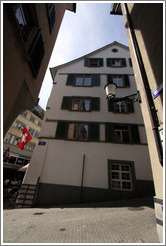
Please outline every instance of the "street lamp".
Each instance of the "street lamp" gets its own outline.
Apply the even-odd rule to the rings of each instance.
[[[117,85],[111,81],[107,83],[104,87],[106,94],[107,97],[105,98],[113,102],[118,102],[122,101],[126,103],[132,103],[137,102],[141,103],[141,99],[139,91],[136,92],[138,93],[132,94],[131,95],[121,98],[115,98]]]

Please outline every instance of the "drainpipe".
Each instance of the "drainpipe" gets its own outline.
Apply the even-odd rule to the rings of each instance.
[[[84,174],[85,160],[85,155],[83,155],[83,159],[82,172],[81,186],[81,204],[83,201],[83,188]]]
[[[128,28],[134,53],[136,60],[138,68],[141,77],[142,85],[143,83],[144,92],[146,99],[150,116],[151,120],[152,128],[155,139],[155,141],[158,153],[158,157],[161,165],[163,166],[163,151],[159,133],[158,128],[160,124],[158,118],[157,113],[152,96],[151,91],[147,77],[144,65],[141,54],[136,37],[132,23],[131,18],[129,13],[127,4],[125,3],[123,3],[125,13],[127,21],[126,28]]]

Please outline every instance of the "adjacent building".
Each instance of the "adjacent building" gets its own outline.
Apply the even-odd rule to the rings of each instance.
[[[150,158],[154,181],[155,190],[155,194],[154,200],[157,226],[161,243],[163,240],[163,139],[164,135],[163,118],[163,88],[165,85],[165,81],[163,84],[163,19],[164,3],[160,2],[152,3],[112,3],[111,14],[123,15],[129,46],[137,88],[140,92],[142,100],[141,108],[145,125],[147,135]]]
[[[19,172],[20,169],[29,163],[30,163],[31,158],[36,146],[38,143],[38,139],[39,133],[41,129],[42,123],[44,116],[44,112],[45,112],[39,105],[34,108],[30,110],[27,110],[21,113],[15,120],[12,125],[7,132],[4,138],[3,143],[3,152],[5,152],[8,148],[9,150],[9,158],[4,158],[3,163],[3,181],[8,180],[12,181],[10,182],[16,181],[20,183],[22,180],[25,173],[26,172]],[[24,150],[21,150],[17,145],[17,143],[22,134],[22,129],[23,131],[24,127],[26,127],[31,135],[32,137],[31,141],[26,144]]]
[[[65,11],[65,10],[76,11],[76,4],[72,3],[6,3],[4,1],[2,5],[3,9],[3,123],[4,127],[3,130],[4,136],[17,116],[22,112],[28,109],[35,107],[38,103],[38,97],[45,74],[60,27]]]
[[[129,48],[117,42],[114,42],[110,44],[84,56],[65,64],[50,69],[53,80],[53,86],[50,97],[48,101],[45,115],[40,135],[40,141],[36,148],[25,176],[17,201],[17,207],[21,207],[63,204],[86,202],[93,202],[104,201],[154,195],[154,188],[145,129],[139,103],[129,104],[122,102],[112,103],[106,99],[104,88],[105,84],[111,79],[118,87],[118,98],[123,97],[129,94],[135,93],[137,89],[129,52]]]

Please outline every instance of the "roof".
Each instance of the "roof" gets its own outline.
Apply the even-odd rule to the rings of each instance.
[[[122,44],[116,41],[115,41],[111,43],[92,52],[89,53],[83,56],[73,60],[64,64],[60,65],[50,68],[49,67],[51,75],[53,80],[54,80],[55,74],[56,76],[57,69],[58,69],[65,66],[73,63],[87,57],[96,53],[114,45],[118,45],[121,46],[121,47],[126,49],[129,50],[129,47]]]
[[[67,3],[66,6],[67,4],[67,8],[66,9],[75,13],[76,13],[76,3]]]
[[[122,15],[122,13],[121,4],[119,3],[114,3],[111,5],[111,9],[110,14],[118,15]]]

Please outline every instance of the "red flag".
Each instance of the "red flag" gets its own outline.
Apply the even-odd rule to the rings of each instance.
[[[3,157],[5,161],[8,161],[10,157],[10,149],[9,148],[3,152]]]
[[[23,151],[25,144],[26,146],[26,142],[27,144],[32,138],[32,137],[26,127],[25,126],[22,132],[22,135],[19,139],[17,144],[19,148],[21,148]]]

